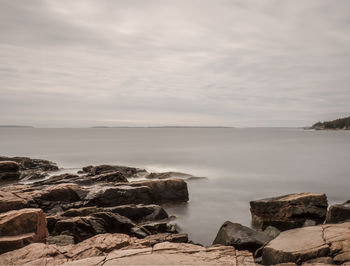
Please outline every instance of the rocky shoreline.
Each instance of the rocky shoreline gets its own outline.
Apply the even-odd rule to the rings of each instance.
[[[10,157],[0,156],[0,265],[90,265],[149,264],[206,265],[332,265],[337,264],[350,265],[350,203],[338,204],[328,207],[326,194],[306,193],[299,193],[264,199],[251,201],[252,228],[228,221],[223,224],[219,230],[212,246],[204,247],[189,240],[187,234],[180,232],[172,216],[165,211],[162,205],[185,203],[190,200],[186,181],[199,178],[187,174],[174,172],[156,173],[149,173],[144,169],[123,166],[109,165],[85,166],[75,174],[67,173],[59,174],[59,168],[55,163],[45,160],[22,157]]]

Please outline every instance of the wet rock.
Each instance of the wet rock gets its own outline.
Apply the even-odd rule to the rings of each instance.
[[[350,261],[350,222],[338,224],[330,224],[306,227],[284,231],[280,235],[265,246],[263,250],[263,263],[266,264],[271,265],[280,263],[291,262],[297,263],[298,265],[308,261],[323,257],[330,257],[337,264],[341,264]]]
[[[4,213],[0,214],[0,253],[2,253],[17,249],[34,242],[45,242],[47,235],[46,223],[46,219],[45,215],[41,209],[23,209],[16,211],[11,211]]]
[[[305,193],[297,193],[273,198],[269,198],[253,201],[250,202],[253,226],[264,230],[267,226],[271,225],[281,230],[286,230],[303,226],[306,220],[314,221],[317,224],[323,223],[325,219],[328,205],[326,196],[325,194]]]
[[[86,198],[86,206],[91,206],[108,207],[129,204],[150,204],[154,203],[153,193],[149,187],[145,186],[121,186],[111,187],[105,186],[107,187],[96,187],[90,190]]]
[[[19,170],[19,164],[15,162],[11,161],[0,161],[0,180],[10,180],[19,179],[20,175]]]
[[[124,205],[113,207],[87,207],[76,209],[71,209],[64,212],[59,215],[66,217],[73,217],[90,215],[90,214],[98,212],[106,211],[118,214],[124,216],[137,223],[141,222],[150,221],[154,221],[168,218],[168,215],[164,209],[158,205],[145,205],[141,204],[135,205],[134,203],[129,205]]]
[[[314,266],[319,265],[319,266],[326,265],[334,265],[334,262],[332,258],[330,257],[318,257],[320,258],[316,258],[311,260],[305,261],[302,265],[306,266],[309,265],[316,265]]]
[[[26,157],[10,157],[0,156],[0,161],[12,161],[17,162],[20,166],[20,170],[37,169],[37,170],[48,171],[54,171],[58,170],[58,168],[56,164],[52,162],[47,160],[37,159],[33,159]]]
[[[328,210],[326,219],[326,223],[336,223],[343,222],[347,220],[350,220],[350,201],[348,201],[341,204],[337,204],[330,206],[329,210]]]
[[[263,232],[267,235],[272,239],[276,238],[279,235],[281,231],[276,228],[272,226],[268,226]]]
[[[187,184],[184,180],[180,179],[163,179],[161,180],[145,180],[133,182],[130,183],[130,186],[139,187],[147,187],[151,190],[155,203],[167,203],[186,202],[189,200]]]
[[[49,236],[47,239],[47,244],[54,244],[58,246],[64,246],[72,244],[74,244],[74,237],[69,235],[58,235],[56,236]]]
[[[82,167],[83,171],[91,175],[98,175],[111,172],[115,172],[117,171],[121,173],[126,177],[131,177],[135,176],[140,173],[145,173],[146,171],[147,170],[137,168],[124,166],[108,165],[100,165],[96,166],[92,166]]]
[[[234,223],[227,221],[221,227],[212,245],[219,244],[229,246],[233,246],[240,250],[248,250],[254,252],[265,244],[273,238],[264,233],[256,231],[252,229],[237,223]]]
[[[108,172],[103,174],[95,175],[91,177],[83,177],[76,181],[76,183],[84,185],[90,185],[98,183],[128,183],[128,181],[124,174],[118,171],[113,171],[115,172]]]
[[[88,238],[98,234],[111,233],[125,233],[129,235],[133,234],[132,228],[136,226],[132,221],[125,217],[115,214],[108,212],[97,212],[99,213],[94,213],[89,216],[77,217],[62,219],[56,222],[53,231],[53,235],[67,234],[73,236],[76,243],[80,242]]]
[[[55,185],[67,183],[73,183],[77,178],[78,180],[79,176],[74,174],[66,173],[58,175],[54,175],[45,180],[39,181],[34,183],[34,186],[51,185]]]
[[[20,172],[20,176],[19,179],[23,181],[28,181],[32,180],[43,179],[49,175],[47,173],[40,170],[24,170]]]

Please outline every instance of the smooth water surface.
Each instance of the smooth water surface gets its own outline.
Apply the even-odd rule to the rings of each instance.
[[[103,163],[134,166],[145,168],[150,171],[176,171],[185,172],[198,176],[206,176],[209,180],[196,180],[188,181],[190,197],[190,203],[166,208],[169,213],[178,216],[177,222],[185,232],[189,233],[190,239],[206,245],[211,244],[220,226],[227,220],[250,225],[249,200],[297,192],[323,192],[327,194],[330,203],[341,202],[350,199],[348,192],[350,187],[350,131],[311,131],[287,128],[253,128],[245,129],[223,128],[112,128],[66,129],[4,128],[0,128],[0,155],[15,156],[26,156],[51,160],[58,163],[59,167],[72,168]]]

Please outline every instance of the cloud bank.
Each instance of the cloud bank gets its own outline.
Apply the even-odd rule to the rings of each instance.
[[[350,89],[350,0],[301,0],[291,1],[269,0],[176,0],[119,1],[99,0],[10,0],[0,0],[0,124],[22,124],[47,127],[122,126],[198,125],[247,126],[305,126],[319,120],[333,119],[343,115],[349,115]]]

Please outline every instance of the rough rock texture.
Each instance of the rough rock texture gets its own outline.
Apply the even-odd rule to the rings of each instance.
[[[252,201],[250,203],[253,226],[264,230],[267,226],[271,225],[281,230],[286,230],[303,226],[306,221],[309,220],[313,221],[317,224],[323,223],[325,219],[328,205],[326,196],[325,194],[305,193],[299,193],[295,194],[291,194],[283,196]]]
[[[125,176],[128,177],[132,177],[136,176],[140,173],[146,173],[146,170],[137,168],[124,166],[108,165],[100,165],[96,166],[91,166],[83,167],[83,172],[87,173],[94,176],[94,175],[98,175],[110,172],[114,172],[117,171],[121,173]]]
[[[116,171],[112,172],[110,172],[98,175],[92,176],[81,176],[73,174],[65,173],[67,174],[56,175],[42,181],[36,182],[35,185],[52,185],[66,183],[75,183],[81,185],[94,185],[98,183],[128,183],[128,181],[126,177],[120,172]]]
[[[326,223],[336,223],[343,222],[347,220],[350,220],[350,201],[348,201],[342,204],[337,204],[330,206],[329,210],[328,210],[326,219]]]
[[[65,217],[69,217],[86,216],[94,213],[101,212],[106,212],[104,211],[110,212],[124,216],[130,219],[135,222],[139,222],[152,221],[160,220],[168,218],[168,215],[164,209],[158,205],[147,205],[139,204],[137,205],[133,204],[128,205],[124,205],[113,207],[86,207],[75,209],[70,209],[64,212],[59,214],[60,216]]]
[[[58,170],[58,168],[56,164],[52,162],[47,160],[37,159],[33,159],[26,157],[10,157],[0,156],[0,161],[13,161],[19,163],[21,171],[22,170],[35,169],[45,171],[54,171]]]
[[[12,250],[17,249],[34,242],[45,242],[48,234],[46,226],[46,219],[45,215],[41,209],[23,209],[16,211],[11,211],[4,213],[0,214],[0,254]]]
[[[86,239],[98,234],[111,233],[125,233],[129,235],[133,234],[132,228],[136,226],[132,221],[125,217],[109,212],[99,212],[89,215],[91,216],[76,217],[64,219],[59,220],[55,223],[53,231],[53,235],[67,234],[73,236],[76,243],[80,242]]]
[[[137,187],[141,187],[145,186],[151,189],[152,194],[155,203],[166,203],[183,202],[187,202],[189,198],[187,184],[184,180],[180,179],[164,179],[160,180],[152,180],[138,181],[130,183],[131,186]]]
[[[115,186],[111,187],[107,186],[101,187],[95,187],[89,191],[89,193],[86,198],[86,206],[95,206],[106,207],[122,205],[129,204],[150,204],[154,203],[153,194],[150,188],[146,186],[138,186],[136,187],[124,185],[122,186]]]
[[[237,251],[233,247],[219,246],[215,246],[207,248],[191,244],[163,242],[155,245],[147,240],[141,240],[121,234],[103,234],[88,239],[76,245],[61,246],[40,244],[32,244],[21,249],[10,252],[0,255],[0,265],[21,265],[25,264],[34,265],[103,265],[119,265],[123,264],[132,265],[169,265],[173,264],[180,265],[247,265],[255,265],[251,253],[244,251]]]
[[[0,161],[0,180],[5,180],[18,179],[20,176],[19,168],[20,170],[20,168],[18,163],[11,161]]]
[[[263,263],[269,265],[281,263],[292,262],[299,264],[311,260],[322,257],[331,257],[333,261],[337,264],[345,263],[350,261],[350,222],[338,224],[330,224],[306,227],[302,228],[294,229],[282,232],[279,236],[266,245],[263,250]]]
[[[229,246],[233,246],[238,249],[243,250],[248,250],[254,252],[273,238],[264,233],[256,231],[252,229],[242,225],[238,223],[233,223],[227,220],[221,227],[212,245],[219,244]]]

